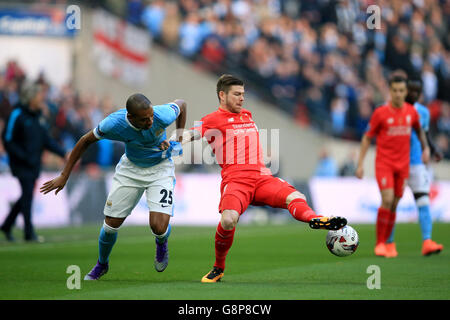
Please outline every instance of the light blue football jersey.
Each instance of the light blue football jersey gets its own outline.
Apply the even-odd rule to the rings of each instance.
[[[415,131],[416,130],[412,130],[411,136],[410,159],[410,165],[422,164],[422,149],[420,141]],[[420,119],[420,124],[423,130],[426,132],[429,130],[430,115],[429,111],[426,106],[416,102],[414,105],[419,115]]]
[[[138,129],[131,124],[127,118],[127,109],[121,109],[111,114],[101,121],[97,127],[93,130],[94,135],[99,139],[107,139],[125,142],[125,153],[128,159],[135,164],[141,167],[150,167],[156,165],[165,159],[169,159],[173,156],[182,154],[181,143],[171,141],[168,149],[163,151],[159,147],[162,142],[166,139],[166,128],[175,121],[180,112],[179,106],[173,102],[166,104],[153,106],[154,116],[152,127],[147,130]]]

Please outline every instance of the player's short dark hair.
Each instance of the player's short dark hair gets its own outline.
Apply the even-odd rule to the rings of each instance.
[[[223,90],[227,94],[231,86],[235,85],[244,86],[244,82],[240,79],[232,75],[228,74],[224,74],[218,79],[217,86],[217,90],[216,88],[217,95],[220,102],[219,92]]]
[[[143,94],[137,93],[132,95],[127,99],[126,106],[127,112],[131,113],[132,115],[133,111],[134,111],[142,109],[147,109],[151,107],[151,101],[146,97]]]
[[[390,86],[394,83],[404,82],[406,86],[407,84],[407,79],[404,75],[400,74],[394,74],[390,76],[388,82],[389,86]]]
[[[420,89],[421,91],[423,84],[423,83],[421,79],[419,78],[417,79],[409,79],[407,82],[407,86],[410,87],[416,87]]]

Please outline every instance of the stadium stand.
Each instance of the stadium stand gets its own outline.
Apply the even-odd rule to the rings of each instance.
[[[376,1],[381,8],[381,29],[366,28],[367,9],[375,1],[333,0],[316,1],[266,0],[223,0],[219,1],[201,0],[157,1],[128,1],[127,6],[118,7],[113,5],[114,1],[104,1],[104,5],[124,16],[131,22],[137,22],[146,27],[157,42],[189,59],[197,66],[215,73],[231,72],[245,78],[260,95],[295,117],[299,123],[305,124],[334,136],[352,140],[359,140],[375,107],[383,103],[388,95],[386,76],[395,69],[404,69],[411,77],[420,78],[424,81],[424,101],[433,111],[431,130],[448,159],[450,94],[446,88],[450,88],[450,38],[448,33],[450,22],[450,5],[448,1]]]

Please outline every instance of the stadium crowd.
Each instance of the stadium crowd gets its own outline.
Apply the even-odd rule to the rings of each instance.
[[[110,98],[106,96],[101,98],[93,93],[82,93],[75,90],[71,84],[58,88],[49,84],[43,73],[36,79],[31,79],[14,60],[10,60],[6,66],[0,67],[0,131],[3,131],[12,110],[20,104],[23,88],[32,83],[38,83],[46,89],[46,101],[42,113],[43,117],[52,135],[66,151],[71,150],[80,137],[95,126],[107,115],[116,110]],[[117,163],[123,153],[124,148],[121,143],[116,143],[106,139],[100,141],[87,151],[82,160],[82,166],[93,164],[106,168]],[[61,166],[61,160],[56,157],[46,153],[44,161],[47,167],[57,168]],[[8,160],[2,142],[0,142],[0,172],[8,170]]]
[[[122,8],[128,21],[144,25],[159,43],[193,61],[197,66],[219,73],[225,72],[238,74],[247,80],[259,94],[270,99],[300,122],[338,137],[359,140],[375,107],[383,103],[388,97],[387,75],[393,70],[402,69],[412,77],[422,79],[424,88],[423,103],[428,105],[432,113],[432,133],[443,150],[448,150],[450,96],[450,0],[373,1],[369,0],[306,0],[302,1],[284,0],[207,0],[151,1],[129,0],[126,8]],[[372,28],[368,21],[371,13],[366,10],[372,3],[380,7],[380,29]]]
[[[428,105],[431,115],[431,133],[446,158],[450,159],[450,9],[450,0],[375,1],[381,7],[381,29],[368,29],[366,9],[374,1],[334,0],[305,0],[300,2],[291,0],[207,0],[151,1],[131,0],[125,1],[97,1],[115,13],[120,9],[127,20],[146,27],[157,42],[191,60],[195,66],[219,73],[233,73],[245,79],[253,91],[270,100],[290,114],[300,123],[338,137],[356,140],[360,138],[375,107],[383,103],[388,96],[387,76],[392,70],[403,69],[413,77],[422,79],[424,88],[423,102]],[[47,88],[47,107],[44,113],[53,136],[69,151],[76,141],[105,116],[116,109],[109,97],[99,97],[94,93],[78,92],[70,83],[61,88],[52,87],[42,74],[36,79],[30,79],[14,60],[0,67],[0,130],[3,128],[12,109],[20,100],[20,89],[25,81],[36,81]],[[117,162],[124,149],[121,144],[103,140],[90,149],[83,160],[83,164],[94,163],[106,167]],[[7,170],[7,158],[0,142],[0,171]],[[57,166],[57,159],[49,158],[45,163]]]

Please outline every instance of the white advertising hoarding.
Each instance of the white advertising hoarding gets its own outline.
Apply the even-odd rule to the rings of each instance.
[[[219,174],[177,174],[174,195],[174,214],[171,220],[171,224],[194,225],[217,225],[220,219],[220,215],[218,211],[218,207],[220,199],[220,184],[221,178]],[[136,207],[127,219],[125,223],[130,224],[148,224],[149,214],[145,193],[144,194]],[[106,178],[107,190],[109,191],[113,175],[112,173]]]
[[[317,213],[325,215],[345,216],[350,223],[375,223],[378,209],[381,203],[381,196],[375,179],[361,179],[351,178],[312,178],[309,184],[314,207]],[[450,222],[450,182],[436,182],[432,185],[430,197],[430,209],[433,221],[437,221]],[[396,222],[417,222],[418,215],[414,199],[411,190],[407,187],[397,209]]]
[[[39,193],[39,187],[46,181],[55,177],[55,174],[42,174],[36,183],[33,196],[32,215],[32,221],[35,226],[40,227],[52,227],[69,225],[70,220],[70,216],[66,190],[63,189],[55,198],[54,194],[44,196]],[[4,174],[0,176],[0,224],[3,223],[11,208],[21,195],[21,189],[18,180],[14,177],[8,174]],[[21,228],[23,225],[23,218],[20,213],[15,224]]]
[[[218,208],[220,196],[220,174],[180,174],[176,176],[174,217],[170,220],[172,224],[195,225],[217,225],[220,219]],[[74,208],[76,204],[69,202],[78,201],[83,201],[79,188],[73,188],[69,198],[67,187],[55,196],[53,192],[46,195],[39,193],[39,189],[45,181],[52,179],[58,175],[57,173],[42,173],[35,186],[32,210],[32,221],[36,227],[47,227],[66,226],[77,220],[70,216],[70,207]],[[20,196],[21,192],[17,179],[8,174],[2,174],[0,178],[0,224],[4,221],[11,207]],[[126,220],[125,224],[148,225],[149,221],[149,211],[144,194],[137,206]],[[108,173],[105,178],[106,190],[109,193],[113,173]],[[23,220],[20,214],[17,221],[19,227],[23,227]],[[91,212],[86,214],[101,216],[100,212]],[[97,200],[104,204],[107,198]],[[87,188],[82,182],[81,188]]]
[[[350,224],[357,223],[375,223],[378,208],[381,202],[379,191],[375,180],[369,179],[359,180],[355,178],[312,178],[310,182],[310,190],[315,211],[320,214],[346,216]],[[220,219],[218,208],[220,197],[219,189],[221,178],[219,174],[180,174],[176,176],[176,183],[174,199],[174,215],[170,222],[175,225],[217,225]],[[86,194],[81,193],[80,189],[86,189],[85,183],[92,183],[85,179],[81,179],[82,183],[78,187],[70,189],[66,187],[56,197],[53,193],[45,195],[39,194],[39,187],[46,181],[55,177],[58,173],[43,173],[38,180],[34,191],[33,212],[33,223],[38,227],[48,227],[67,226],[74,223],[84,223],[76,218],[78,209],[75,202],[86,200]],[[430,207],[433,221],[450,222],[450,182],[437,182],[432,185]],[[0,224],[4,221],[11,207],[20,196],[20,186],[17,179],[8,174],[2,174],[0,178]],[[403,197],[399,204],[397,214],[397,222],[417,222],[417,211],[411,191],[407,188]],[[143,225],[148,225],[148,209],[145,194],[124,224]],[[100,192],[94,194],[94,199],[100,203],[95,206],[89,202],[84,208],[102,208],[106,200],[104,194]],[[104,179],[106,194],[109,190],[112,180],[113,173],[108,173]],[[96,212],[87,212],[86,215],[96,215],[98,220],[102,220],[102,209],[92,209]],[[20,214],[17,222],[19,227],[23,226],[23,221]]]

